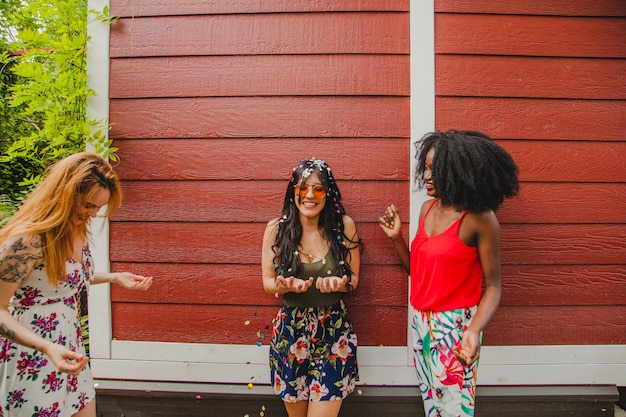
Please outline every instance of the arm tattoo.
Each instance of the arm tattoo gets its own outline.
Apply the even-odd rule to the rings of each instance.
[[[10,341],[32,349],[39,350],[36,346],[32,346],[26,343],[16,336],[13,330],[9,329],[5,323],[0,323],[0,335]]]
[[[0,245],[0,280],[7,282],[17,282],[26,276],[37,262],[40,262],[43,258],[43,242],[41,236],[32,236],[27,242],[22,236],[12,241],[6,242]]]

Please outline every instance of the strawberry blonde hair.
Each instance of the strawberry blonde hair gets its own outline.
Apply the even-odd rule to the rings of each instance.
[[[71,221],[77,216],[76,207],[83,207],[90,198],[103,189],[110,191],[110,198],[106,207],[106,217],[111,217],[120,206],[122,199],[120,184],[118,177],[109,163],[99,155],[89,152],[81,152],[62,159],[47,170],[44,180],[28,195],[19,209],[11,219],[0,231],[0,242],[13,235],[21,235],[25,237],[41,236],[43,245],[44,265],[49,281],[56,286],[65,278],[65,261],[72,255],[75,238],[86,239],[88,234],[87,222],[78,226]]]

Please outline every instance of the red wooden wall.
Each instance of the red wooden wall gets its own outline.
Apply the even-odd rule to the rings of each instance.
[[[267,332],[280,301],[262,291],[260,262],[262,234],[267,221],[280,213],[284,191],[293,166],[302,159],[313,156],[326,160],[335,172],[348,214],[354,218],[365,245],[359,289],[346,299],[361,345],[406,345],[407,281],[392,249],[375,222],[388,203],[396,202],[404,213],[409,213],[409,0],[279,0],[199,1],[111,0],[111,13],[121,17],[111,28],[110,131],[120,159],[117,169],[123,181],[126,202],[111,223],[111,269],[130,270],[157,277],[152,290],[139,294],[112,288],[113,338],[127,340],[208,343],[268,344]]]
[[[111,224],[111,258],[113,270],[129,269],[158,277],[156,286],[144,295],[113,289],[113,335],[115,339],[209,343],[257,343],[276,312],[278,301],[262,292],[259,262],[262,231],[267,220],[277,215],[291,167],[302,158],[313,156],[327,160],[339,180],[348,213],[354,217],[366,246],[359,289],[347,299],[361,345],[405,345],[407,279],[375,221],[388,202],[397,202],[402,212],[409,213],[409,0],[280,0],[198,1],[111,0],[111,13],[122,17],[111,27],[111,136],[117,145],[126,203]],[[487,345],[586,344],[626,344],[626,116],[626,11],[621,0],[486,1],[439,0],[435,2],[436,128],[473,128],[490,134],[512,153],[521,168],[522,193],[502,208],[503,301],[484,338]]]
[[[626,344],[626,8],[623,0],[543,1],[513,0],[507,1],[437,0],[436,5],[436,125],[438,129],[471,128],[491,134],[513,155],[521,170],[522,190],[519,197],[506,203],[498,215],[502,225],[503,297],[501,306],[485,334],[485,343],[501,345],[554,344]]]

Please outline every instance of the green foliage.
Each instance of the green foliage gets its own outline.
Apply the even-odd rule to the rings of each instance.
[[[98,153],[115,160],[115,149],[110,147],[111,143],[105,134],[108,127],[106,121],[86,118],[87,98],[95,94],[87,85],[86,63],[88,0],[0,0],[0,112],[0,195],[5,195],[9,201],[18,202],[40,179],[46,167],[64,157],[85,149],[89,142]],[[104,10],[95,17],[103,21],[109,10]]]

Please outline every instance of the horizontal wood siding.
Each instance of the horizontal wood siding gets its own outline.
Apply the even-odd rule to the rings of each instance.
[[[339,13],[284,13],[172,16],[123,18],[112,25],[110,52],[112,57],[224,55],[246,55],[257,54],[268,55],[291,54],[353,54],[358,53],[403,54],[409,51],[408,13],[388,12],[343,12]]]
[[[502,262],[503,296],[501,306],[485,332],[485,343],[499,345],[566,344],[626,344],[626,165],[623,160],[626,152],[626,10],[621,0],[571,2],[563,0],[549,2],[442,0],[435,1],[436,55],[436,125],[438,129],[456,128],[481,130],[491,135],[512,154],[519,166],[522,189],[519,196],[505,203],[498,216],[502,224]]]
[[[113,138],[120,161],[116,168],[122,179],[126,201],[111,223],[111,268],[156,276],[155,286],[143,294],[112,288],[113,338],[120,340],[238,344],[267,344],[270,325],[281,301],[262,290],[260,264],[262,235],[266,222],[280,213],[284,191],[293,166],[302,159],[314,156],[326,160],[336,174],[347,211],[355,220],[365,244],[359,289],[346,298],[361,346],[406,345],[407,277],[375,221],[386,205],[394,200],[405,213],[409,212],[410,89],[408,0],[303,1],[297,0],[206,2],[183,0],[175,2],[111,0],[111,13],[121,18],[111,26],[110,118]]]
[[[112,14],[125,17],[142,16],[188,15],[201,14],[274,13],[298,12],[365,11],[409,11],[409,3],[405,0],[314,0],[231,0],[227,1],[215,0],[200,1],[196,0],[158,1],[152,0],[117,0],[111,7]]]

